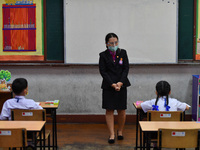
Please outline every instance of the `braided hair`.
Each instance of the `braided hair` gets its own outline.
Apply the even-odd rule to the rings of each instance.
[[[159,97],[167,96],[166,97],[166,105],[168,105],[168,100],[169,94],[171,90],[170,84],[166,81],[159,81],[156,85],[157,97],[155,103],[156,107],[157,105],[157,104]]]

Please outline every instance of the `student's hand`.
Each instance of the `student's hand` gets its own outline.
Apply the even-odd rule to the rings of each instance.
[[[186,105],[186,109],[184,110],[189,110],[190,107]]]
[[[142,109],[141,104],[140,104],[136,106],[138,109]]]

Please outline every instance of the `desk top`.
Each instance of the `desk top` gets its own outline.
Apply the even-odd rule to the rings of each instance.
[[[45,104],[45,102],[40,102],[40,106],[44,108],[48,108],[57,109],[59,105],[55,105]]]
[[[136,102],[134,102],[133,105],[136,109],[140,109],[142,108],[138,108],[136,104]]]
[[[133,105],[137,110],[137,106],[135,102],[134,101]]]
[[[0,128],[5,128],[3,129],[12,128],[26,128],[27,131],[41,131],[42,127],[44,126],[46,121],[0,121]]]
[[[11,91],[9,90],[0,90],[0,93],[11,93]]]
[[[179,121],[181,122],[173,121],[139,121],[139,123],[141,127],[142,131],[158,131],[159,128],[166,128],[187,129],[200,129],[200,122],[188,121]]]

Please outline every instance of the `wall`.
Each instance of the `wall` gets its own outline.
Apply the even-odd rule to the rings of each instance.
[[[2,69],[9,70],[12,74],[12,78],[11,83],[15,78],[22,77],[27,78],[29,83],[29,94],[27,97],[35,100],[36,101],[42,101],[58,99],[60,100],[60,105],[57,114],[92,114],[104,114],[105,111],[101,108],[102,101],[101,98],[101,90],[100,88],[102,79],[99,73],[98,66],[77,66],[55,65],[44,65],[40,66],[32,65],[22,65],[10,66],[0,65]],[[128,88],[128,103],[127,114],[137,114],[132,104],[134,102],[138,100],[145,100],[155,98],[155,84],[160,80],[167,80],[171,84],[172,92],[171,96],[176,98],[191,105],[192,105],[192,74],[200,74],[200,65],[196,64],[189,65],[183,64],[177,65],[134,65],[130,67],[129,78],[132,86]],[[186,113],[191,115],[191,109]]]

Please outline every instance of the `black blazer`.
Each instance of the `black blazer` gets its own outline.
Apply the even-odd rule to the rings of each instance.
[[[98,54],[100,55],[99,62],[99,69],[100,73],[103,78],[102,84],[101,87],[103,89],[112,89],[111,85],[114,83],[121,82],[123,83],[123,87],[127,87],[131,85],[127,77],[128,76],[129,68],[129,63],[126,51],[127,50],[119,49],[116,51],[116,58],[114,63],[113,60],[113,59],[108,49]],[[123,61],[120,61],[121,60]]]

